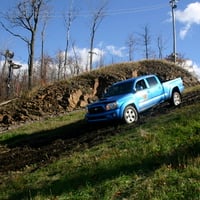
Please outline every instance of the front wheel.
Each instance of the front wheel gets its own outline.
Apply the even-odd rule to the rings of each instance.
[[[178,92],[176,91],[172,93],[171,102],[171,103],[173,106],[177,106],[181,104],[181,94]]]
[[[130,124],[136,122],[137,122],[138,118],[138,113],[136,109],[132,106],[127,106],[124,111],[123,118],[125,122],[125,123]]]

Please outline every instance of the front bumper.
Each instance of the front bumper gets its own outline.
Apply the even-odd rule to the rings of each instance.
[[[116,110],[111,110],[106,112],[95,114],[91,114],[87,113],[85,117],[86,121],[89,122],[100,122],[107,121],[116,120],[120,119],[119,110],[120,109],[114,109]]]

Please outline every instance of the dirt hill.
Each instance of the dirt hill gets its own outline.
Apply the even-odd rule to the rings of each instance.
[[[156,74],[164,80],[168,80],[180,77],[183,79],[185,87],[193,86],[199,84],[199,81],[187,71],[169,62],[157,60],[150,60],[148,61],[132,62],[115,64],[98,69],[69,79],[65,81],[57,82],[44,88],[39,89],[34,91],[30,91],[28,95],[22,97],[7,104],[0,106],[0,131],[6,129],[12,125],[17,125],[28,121],[39,120],[42,118],[58,115],[66,112],[85,107],[90,102],[99,98],[105,89],[107,87],[113,83],[118,81],[137,76],[147,74]]]

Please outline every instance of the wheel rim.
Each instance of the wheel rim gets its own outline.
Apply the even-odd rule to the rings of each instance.
[[[174,105],[176,106],[180,104],[181,103],[181,99],[180,94],[176,92],[175,94],[174,92]]]
[[[136,121],[136,114],[134,110],[130,108],[126,110],[125,115],[125,119],[127,123],[132,123]]]

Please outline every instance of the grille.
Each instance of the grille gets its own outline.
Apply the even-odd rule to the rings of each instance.
[[[91,114],[95,114],[104,112],[104,110],[102,106],[97,106],[99,107],[94,107],[89,109],[89,113]]]

